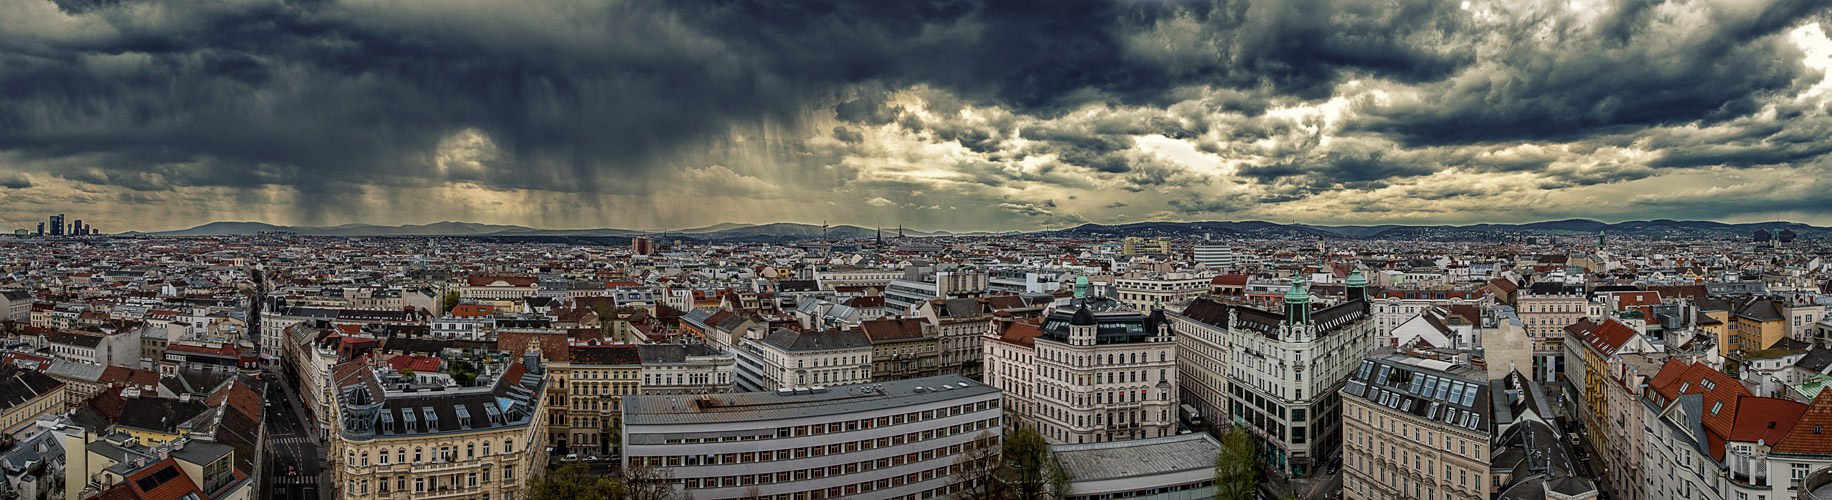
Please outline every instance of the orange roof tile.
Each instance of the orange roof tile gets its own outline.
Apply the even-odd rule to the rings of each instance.
[[[1832,391],[1822,390],[1801,415],[1786,435],[1774,444],[1772,453],[1787,453],[1821,455],[1832,455]]]

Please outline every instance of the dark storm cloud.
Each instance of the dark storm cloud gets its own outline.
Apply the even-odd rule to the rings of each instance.
[[[1776,0],[1745,5],[1620,0],[1593,12],[1605,18],[1590,24],[1577,22],[1573,13],[1541,14],[1500,24],[1485,32],[1451,33],[1448,42],[1485,54],[1484,60],[1470,67],[1465,75],[1424,86],[1429,97],[1421,101],[1389,105],[1362,103],[1364,118],[1354,128],[1386,133],[1408,145],[1458,144],[1540,139],[1573,140],[1598,132],[1621,132],[1655,125],[1726,121],[1760,110],[1763,99],[1777,92],[1804,88],[1820,76],[1801,65],[1801,52],[1786,39],[1785,31],[1827,11],[1827,4],[1817,0]],[[1668,6],[1705,10],[1700,19],[1651,13]],[[1699,27],[1682,23],[1686,20],[1698,21]]]
[[[1773,98],[1817,81],[1783,32],[1829,9],[1819,0],[1772,0],[1711,13],[1696,27],[1674,12],[1720,9],[1703,2],[1615,1],[1586,23],[1551,2],[1481,21],[1452,1],[1329,0],[1166,2],[1155,1],[699,2],[425,2],[57,0],[56,9],[79,20],[45,19],[51,30],[0,30],[0,150],[43,176],[150,192],[205,186],[297,188],[309,214],[361,203],[362,190],[472,182],[484,188],[630,194],[653,190],[655,173],[730,164],[729,172],[755,175],[755,164],[781,163],[820,189],[859,179],[858,165],[837,166],[846,153],[870,147],[874,128],[891,123],[982,156],[948,165],[969,182],[1004,187],[1039,182],[1065,188],[1117,187],[1129,193],[1208,182],[1181,166],[1140,149],[1135,137],[1161,134],[1223,157],[1267,159],[1238,171],[1270,189],[1256,204],[1298,200],[1328,189],[1374,189],[1452,168],[1479,173],[1546,172],[1550,187],[1616,182],[1654,175],[1652,168],[1765,165],[1815,159],[1829,151],[1823,109],[1784,109],[1775,118],[1750,118]],[[1269,118],[1268,109],[1327,100],[1350,79],[1425,93],[1424,101],[1358,101],[1324,147],[1319,119]],[[1544,139],[1569,140],[1569,151],[1633,146],[1657,151],[1649,164],[1560,171],[1552,152],[1484,156],[1481,147]],[[997,200],[980,207],[1059,222],[1074,220],[1040,201]],[[812,151],[797,142],[800,125],[821,114],[840,151]],[[1190,199],[1169,202],[1187,214],[1244,209],[1251,204]],[[1654,125],[1732,124],[1716,138],[1647,130]],[[922,87],[928,119],[893,103],[898,93]],[[1058,164],[1010,168],[1010,161],[1050,155]],[[773,146],[761,160],[733,143]],[[241,192],[252,203],[270,203],[269,194]]]

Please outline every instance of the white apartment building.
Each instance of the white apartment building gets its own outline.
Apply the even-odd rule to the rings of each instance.
[[[851,386],[694,396],[635,396],[626,399],[623,421],[624,467],[645,466],[667,470],[681,497],[790,499],[835,498],[876,499],[946,498],[952,494],[950,468],[958,465],[959,456],[977,447],[999,448],[1003,433],[1000,391],[954,374]]]
[[[1034,342],[1036,414],[1029,416],[1037,422],[1037,428],[1050,443],[1079,444],[1169,436],[1176,433],[1176,409],[1179,404],[1177,346],[1169,322],[1159,310],[1148,315],[1125,308],[1109,298],[1079,298],[1047,315]]]
[[[1114,283],[1114,287],[1120,301],[1137,310],[1146,310],[1189,300],[1205,293],[1210,289],[1211,278],[1194,276],[1188,273],[1171,273],[1167,274],[1137,278],[1117,279]]]
[[[1266,463],[1288,475],[1306,476],[1340,447],[1340,398],[1336,393],[1365,357],[1378,347],[1380,337],[1365,300],[1365,281],[1357,273],[1348,279],[1348,301],[1319,310],[1312,307],[1308,290],[1295,281],[1285,295],[1283,315],[1246,307],[1229,307],[1228,334],[1228,420],[1245,427],[1263,442]]]
[[[1234,267],[1236,263],[1235,255],[1231,247],[1224,245],[1200,244],[1194,246],[1193,251],[1194,261],[1211,269],[1226,269]]]
[[[1490,479],[1491,400],[1486,370],[1469,365],[1396,354],[1367,358],[1339,392],[1342,399],[1344,499],[1357,500],[1400,498],[1490,498],[1493,485]]]
[[[904,278],[904,272],[900,270],[868,269],[854,268],[833,268],[814,271],[814,279],[819,282],[819,287],[824,290],[832,290],[836,287],[861,285],[872,286],[883,286],[894,280]]]
[[[22,323],[26,323],[30,321],[31,308],[34,302],[34,298],[31,292],[18,290],[0,291],[0,320],[4,320]]]
[[[737,389],[744,391],[771,391],[784,388],[800,388],[864,383],[872,381],[871,360],[872,346],[867,335],[862,330],[842,330],[807,332],[785,329],[778,329],[761,340],[743,343],[736,348],[735,371]]]
[[[1422,312],[1435,307],[1448,309],[1454,306],[1471,306],[1484,310],[1496,304],[1494,297],[1484,292],[1481,283],[1462,288],[1445,287],[1384,289],[1370,294],[1370,308],[1381,334],[1388,335],[1402,324],[1416,317]]]
[[[430,319],[430,327],[432,336],[438,338],[469,340],[482,340],[484,336],[484,328],[489,322],[483,318],[475,317],[462,317],[447,316]]]
[[[703,344],[646,344],[637,346],[641,360],[641,393],[645,395],[669,395],[723,393],[732,391],[735,383],[735,358],[732,354],[715,349]]]

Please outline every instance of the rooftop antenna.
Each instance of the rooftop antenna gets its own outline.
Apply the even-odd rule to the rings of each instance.
[[[823,219],[822,230],[822,256],[824,257],[828,256],[830,249],[828,242],[827,232],[829,227],[827,221]]]

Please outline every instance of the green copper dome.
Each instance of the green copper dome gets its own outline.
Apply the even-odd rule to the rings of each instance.
[[[1074,297],[1079,298],[1086,297],[1091,285],[1090,280],[1085,276],[1078,276],[1074,283],[1073,287]]]
[[[1309,298],[1309,294],[1304,288],[1300,279],[1294,279],[1291,287],[1285,295],[1285,303],[1307,303]]]
[[[1346,285],[1352,287],[1365,287],[1368,283],[1367,279],[1360,273],[1359,269],[1354,269],[1346,280]]]

